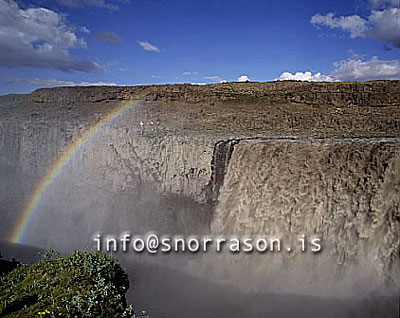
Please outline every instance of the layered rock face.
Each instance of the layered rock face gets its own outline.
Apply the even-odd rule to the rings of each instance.
[[[52,242],[65,243],[62,248],[72,247],[67,240],[74,241],[77,247],[81,242],[90,243],[92,234],[99,230],[112,234],[127,230],[143,233],[152,230],[171,232],[202,232],[209,224],[210,212],[205,212],[209,193],[208,186],[211,176],[211,164],[215,140],[201,135],[169,135],[159,134],[155,131],[147,132],[128,125],[130,115],[122,122],[102,128],[75,152],[70,155],[55,175],[51,184],[45,192],[34,216],[29,242],[41,246],[48,245]],[[6,149],[1,158],[1,201],[2,233],[11,233],[13,225],[42,180],[75,142],[79,140],[84,130],[64,123],[53,123],[53,127],[44,126],[40,123],[21,123],[17,125],[8,121],[0,125],[2,131],[0,143],[2,149]],[[84,237],[80,235],[69,237],[68,233],[73,227],[79,233],[86,233]],[[187,217],[179,215],[187,211]],[[163,207],[169,210],[162,214]],[[146,212],[155,214],[147,217]],[[45,237],[37,233],[46,233]],[[200,211],[200,215],[192,215]],[[198,229],[194,226],[197,221]],[[141,216],[135,217],[138,212]]]
[[[289,82],[249,83],[227,83],[211,85],[204,87],[189,84],[183,85],[148,86],[125,87],[73,88],[39,89],[32,93],[32,100],[39,103],[48,102],[66,103],[99,102],[109,100],[130,100],[132,96],[145,95],[147,100],[170,102],[175,101],[193,103],[227,101],[257,102],[272,103],[276,104],[290,102],[304,104],[346,106],[352,105],[369,106],[400,106],[400,100],[399,93],[400,87],[399,81],[388,81],[337,83],[317,83],[288,81]]]
[[[102,127],[69,158],[40,201],[35,219],[26,238],[28,242],[43,246],[50,240],[67,249],[87,243],[95,231],[118,233],[127,230],[142,231],[155,230],[165,234],[195,234],[207,232],[228,235],[277,235],[287,242],[297,239],[300,234],[321,238],[323,250],[317,260],[310,256],[304,257],[297,253],[282,253],[274,255],[273,262],[277,267],[304,264],[316,272],[328,267],[340,276],[341,269],[363,264],[382,281],[397,285],[396,272],[399,257],[400,155],[400,119],[399,80],[364,83],[305,83],[297,82],[255,83],[229,83],[204,87],[188,85],[40,89],[29,95],[0,98],[0,166],[1,230],[5,237],[10,234],[23,207],[53,164],[96,123],[124,103],[131,103],[132,107],[123,117]],[[242,261],[254,278],[247,282],[248,287],[261,277],[277,275],[268,269],[269,259]],[[226,264],[215,270],[226,270]],[[244,284],[233,279],[231,283]]]

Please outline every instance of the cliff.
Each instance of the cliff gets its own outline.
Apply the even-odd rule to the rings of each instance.
[[[383,81],[359,83],[315,83],[287,82],[253,83],[228,83],[202,86],[194,85],[175,85],[124,87],[68,87],[39,89],[26,96],[17,95],[1,97],[0,115],[5,119],[14,112],[8,110],[9,105],[20,105],[18,112],[19,120],[69,121],[79,125],[86,121],[95,121],[109,112],[116,105],[121,102],[141,99],[147,103],[139,114],[135,123],[157,121],[163,130],[183,129],[205,131],[224,131],[233,137],[244,133],[289,132],[328,134],[373,135],[398,135],[400,129],[399,100],[400,81]]]
[[[288,103],[295,103],[321,106],[322,105],[345,106],[353,105],[378,107],[383,106],[400,106],[400,98],[398,94],[400,87],[399,81],[350,82],[344,83],[319,83],[288,81],[282,82],[252,83],[251,82],[241,83],[234,82],[230,83],[215,84],[203,86],[186,84],[155,86],[115,87],[71,87],[38,89],[32,93],[32,101],[39,103],[49,102],[66,103],[91,102],[95,103],[108,100],[127,100],[139,95],[145,95],[147,100],[169,102],[176,101],[190,103],[196,103],[230,101],[238,101],[242,102],[279,104]]]
[[[302,233],[320,237],[325,243],[324,254],[335,269],[354,268],[360,264],[368,264],[381,282],[399,285],[397,273],[400,243],[399,207],[400,203],[400,81],[380,81],[361,83],[315,83],[293,82],[255,83],[230,83],[203,86],[177,85],[125,87],[92,87],[40,89],[29,95],[0,98],[0,150],[0,172],[4,181],[0,185],[3,233],[9,233],[25,203],[52,163],[59,159],[65,149],[79,139],[94,124],[126,102],[133,105],[123,117],[101,129],[71,157],[43,196],[35,219],[26,238],[33,244],[46,245],[50,240],[67,249],[87,244],[94,232],[119,233],[125,230],[142,233],[153,230],[169,234],[196,234],[210,231],[214,234],[256,235],[271,234],[290,240]],[[277,264],[294,264],[303,260],[297,253],[278,255]],[[268,281],[265,259],[256,264],[255,279]],[[326,268],[324,263],[315,261],[311,268],[316,271]]]

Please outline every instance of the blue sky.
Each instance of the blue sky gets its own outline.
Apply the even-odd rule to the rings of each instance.
[[[320,1],[268,0],[209,0],[203,1],[165,0],[50,0],[19,1],[15,0],[0,0],[0,94],[29,92],[38,87],[71,85],[106,84],[128,85],[178,83],[214,83],[239,80],[266,81],[291,79],[335,81],[385,79],[400,79],[400,17],[399,0]]]

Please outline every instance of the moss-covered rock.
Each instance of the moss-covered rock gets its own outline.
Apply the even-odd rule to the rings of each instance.
[[[98,252],[87,252],[77,251],[68,256],[62,257],[54,253],[48,254],[37,264],[29,266],[21,266],[2,276],[0,280],[0,317],[134,317],[132,306],[126,306],[125,294],[129,286],[128,276],[115,259],[106,254]]]

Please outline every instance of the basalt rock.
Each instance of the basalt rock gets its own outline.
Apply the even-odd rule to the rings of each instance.
[[[399,255],[400,101],[400,81],[382,81],[359,83],[312,83],[287,81],[268,83],[227,83],[203,86],[191,85],[176,85],[121,87],[76,87],[39,89],[29,95],[0,98],[0,217],[0,233],[9,236],[25,206],[56,162],[75,145],[80,145],[69,158],[42,198],[29,238],[39,245],[46,242],[89,241],[92,232],[99,229],[119,233],[127,229],[146,230],[155,225],[171,234],[187,232],[206,227],[214,234],[258,235],[269,234],[292,238],[302,233],[318,236],[328,244],[324,254],[332,256],[334,268],[349,268],[358,264],[369,264],[381,281],[399,284],[397,273]],[[84,144],[81,139],[106,116],[128,102],[132,106],[123,116],[102,126]],[[297,253],[280,255],[279,266],[299,257]],[[266,270],[266,263],[260,263],[261,274]],[[315,261],[313,266],[325,269]],[[41,238],[40,233],[46,233],[46,239]],[[173,201],[180,204],[169,205]]]
[[[211,102],[218,103],[225,101],[257,102],[277,104],[290,103],[313,105],[330,105],[342,107],[352,105],[377,107],[382,106],[400,106],[400,99],[399,95],[400,81],[349,82],[343,83],[316,83],[289,81],[281,82],[253,83],[227,83],[202,86],[186,84],[155,86],[115,87],[111,86],[95,87],[81,87],[45,88],[34,91],[31,96],[33,101],[37,103],[54,102],[61,103],[98,102],[109,100],[127,100],[140,95],[146,96],[146,100],[151,101],[197,103]]]

